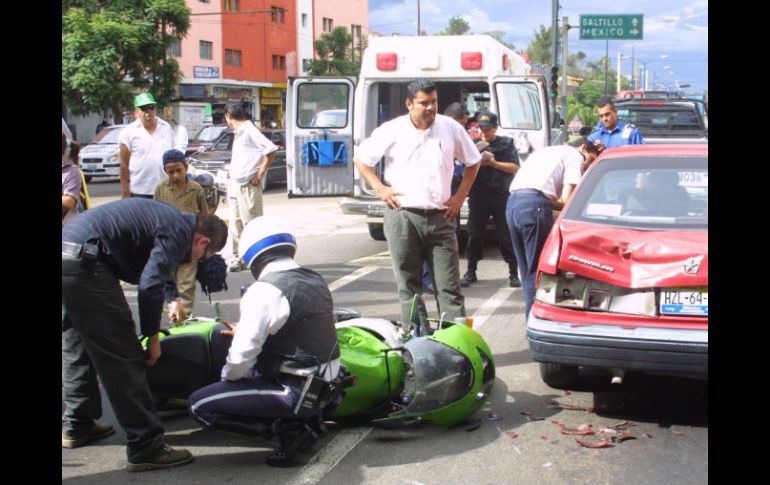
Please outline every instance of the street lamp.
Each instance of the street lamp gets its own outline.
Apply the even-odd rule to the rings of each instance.
[[[417,0],[417,36],[419,36],[421,35],[420,22],[420,0]]]

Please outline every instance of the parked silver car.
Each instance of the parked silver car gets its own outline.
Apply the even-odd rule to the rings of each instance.
[[[120,163],[120,149],[118,143],[118,139],[122,131],[127,125],[121,124],[106,127],[99,132],[91,141],[88,145],[84,146],[80,151],[79,156],[79,162],[87,183],[94,177],[119,177]]]

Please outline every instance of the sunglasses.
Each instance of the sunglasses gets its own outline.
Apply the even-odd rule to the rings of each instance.
[[[143,111],[155,110],[157,106],[153,105],[147,105],[145,106],[140,106],[139,109]]]

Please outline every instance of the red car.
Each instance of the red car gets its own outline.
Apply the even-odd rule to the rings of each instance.
[[[575,383],[580,366],[609,370],[615,383],[622,383],[625,371],[708,379],[708,144],[678,145],[631,145],[608,149],[587,171],[569,202],[555,222],[540,256],[535,300],[527,322],[527,336],[532,358],[539,363],[543,381],[551,387],[565,388]]]

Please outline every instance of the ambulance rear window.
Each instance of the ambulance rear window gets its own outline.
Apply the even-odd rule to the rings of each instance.
[[[502,128],[513,129],[538,130],[542,128],[541,108],[537,84],[530,82],[499,82],[495,84],[498,104],[499,123]]]

